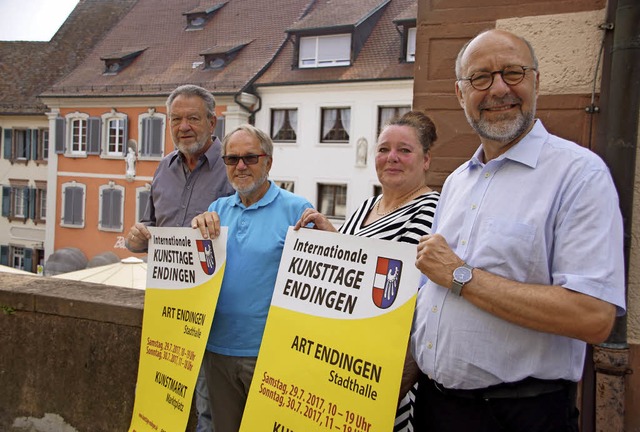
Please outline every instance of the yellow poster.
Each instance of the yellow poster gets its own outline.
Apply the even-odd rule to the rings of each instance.
[[[415,266],[416,245],[303,229],[297,232],[290,229],[286,241],[264,335],[240,430],[244,432],[277,431],[295,431],[390,432],[393,428],[401,378],[420,276]]]
[[[189,228],[167,228],[149,227],[152,237],[149,243],[147,276],[139,366],[133,415],[129,432],[167,432],[184,431],[186,427],[197,377],[200,368],[220,290],[226,261],[227,227],[222,227],[220,236],[214,240],[203,240],[199,231]]]

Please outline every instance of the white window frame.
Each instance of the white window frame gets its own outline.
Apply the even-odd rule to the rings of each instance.
[[[39,207],[38,211],[39,215],[38,216],[40,220],[45,221],[46,221],[46,211],[47,189],[38,189],[39,193],[37,194],[39,202]]]
[[[125,188],[110,181],[110,184],[104,185],[99,186],[99,198],[98,229],[102,231],[117,232],[122,232],[124,227],[124,214],[125,192]],[[121,192],[121,198],[119,215],[116,216],[119,218],[119,224],[116,226],[104,226],[102,218],[104,205],[104,192],[107,190],[117,190]]]
[[[20,246],[11,246],[11,267],[16,268],[14,269],[24,270],[25,248]]]
[[[61,185],[62,198],[61,217],[60,225],[63,227],[72,228],[76,228],[80,229],[85,227],[86,215],[86,186],[85,184],[74,182],[68,182]],[[81,210],[82,219],[82,223],[78,224],[71,224],[65,223],[65,213],[67,194],[65,193],[65,189],[70,187],[80,187],[83,191],[83,196]]]
[[[300,37],[299,48],[299,68],[313,68],[328,67],[349,66],[351,63],[351,44],[352,36],[349,32],[343,34],[339,34],[320,36],[314,36]],[[331,53],[337,51],[343,51],[338,54],[332,55]]]
[[[66,140],[67,154],[74,156],[87,156],[88,140],[88,121],[90,116],[88,114],[77,112],[66,114]],[[78,143],[74,142],[74,124],[81,121],[80,126],[82,129],[82,122],[84,125],[84,134],[80,134]],[[73,148],[77,146],[79,148]]]
[[[406,62],[415,62],[416,43],[417,27],[412,27],[407,29],[407,35],[406,58]]]
[[[152,109],[150,112],[141,114],[138,117],[138,160],[161,160],[165,153],[165,145],[167,126],[166,114],[156,112]],[[162,121],[161,146],[161,154],[157,156],[151,156],[143,154],[142,150],[143,150],[143,120],[150,117],[160,118]]]
[[[350,130],[351,128],[351,122],[352,114],[351,107],[347,106],[343,106],[339,107],[321,107],[320,112],[320,142],[324,144],[347,144],[350,142],[351,134]],[[336,111],[336,122],[339,114],[342,126],[342,130],[346,132],[346,139],[335,139],[325,138],[325,135],[329,133],[334,127],[335,123],[329,128],[325,127],[325,122],[331,115],[330,111]]]
[[[27,190],[27,186],[13,186],[13,207],[12,205],[13,212],[12,216],[17,219],[27,219],[28,215],[27,214],[28,205],[28,201],[25,196],[25,190]]]
[[[113,112],[106,113],[101,116],[102,120],[102,139],[103,147],[101,152],[103,156],[110,158],[124,158],[127,141],[126,130],[127,132],[127,115],[123,113],[112,111]],[[122,143],[113,143],[111,133],[111,123],[122,121],[122,126],[120,129],[122,136]],[[110,148],[112,144],[116,146],[116,151],[111,151]]]
[[[136,188],[136,222],[140,222],[141,219],[140,216],[145,209],[142,208],[143,204],[145,206],[147,205],[147,200],[144,201],[144,203],[141,202],[141,193],[145,192],[149,192],[150,194],[151,185],[147,183],[145,186],[140,187]]]
[[[378,106],[377,115],[378,116],[377,123],[377,127],[376,136],[378,136],[388,121],[400,116],[411,110],[411,105],[402,105],[382,105]],[[393,112],[386,118],[382,118],[383,110],[390,110]]]

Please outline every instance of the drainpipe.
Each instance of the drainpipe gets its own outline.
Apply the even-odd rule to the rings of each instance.
[[[608,3],[607,14],[614,26],[612,39],[605,54],[605,64],[610,68],[603,73],[602,91],[603,117],[599,130],[594,151],[602,156],[610,169],[619,197],[624,229],[625,284],[628,288],[628,282],[636,160],[636,151],[638,134],[640,106],[640,35],[640,3],[636,0],[613,0]],[[625,388],[626,376],[629,372],[629,352],[627,340],[627,320],[625,316],[617,318],[609,339],[604,343],[593,347],[596,376],[595,431],[623,432],[625,424]]]

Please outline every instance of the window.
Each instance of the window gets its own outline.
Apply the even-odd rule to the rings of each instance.
[[[322,108],[322,116],[321,123],[322,127],[321,136],[321,142],[349,142],[350,116],[350,108]]]
[[[289,181],[281,180],[283,181],[278,180],[274,180],[274,183],[279,187],[283,189],[293,193],[294,191],[294,187],[295,185],[293,181]]]
[[[32,217],[36,223],[46,221],[46,213],[47,187],[46,182],[36,181],[36,188],[32,190],[33,194],[33,200],[31,201],[35,203],[33,214]]]
[[[31,159],[38,159],[39,144],[42,140],[39,129],[13,129],[9,128],[3,130],[4,142],[4,158],[12,162],[19,162],[24,163]]]
[[[139,156],[149,158],[162,158],[165,138],[166,115],[152,112],[148,114],[143,114],[139,116],[139,144],[140,142]]]
[[[296,141],[297,119],[297,109],[271,109],[271,137],[273,141],[294,142]]]
[[[101,186],[99,187],[100,193],[99,212],[100,216],[99,223],[99,229],[107,231],[123,231],[124,189],[122,186],[115,185],[112,181],[110,184]]]
[[[409,111],[410,111],[411,107],[409,106],[390,106],[386,107],[378,107],[378,123],[377,134],[379,134],[387,123],[392,120],[400,117]]]
[[[300,37],[299,54],[299,68],[305,68],[331,67],[338,66],[346,66],[350,65],[351,55],[351,34],[341,34],[337,35],[306,37]]]
[[[406,59],[407,62],[415,62],[416,40],[416,27],[408,28],[407,33]]]
[[[104,144],[101,155],[115,157],[123,157],[126,151],[127,133],[127,118],[126,114],[118,113],[113,109],[112,112],[101,115],[103,128],[102,135],[102,141]]]
[[[10,180],[10,186],[3,186],[2,191],[2,216],[7,217],[10,221],[15,220],[20,220],[24,221],[28,218],[30,205],[30,191],[27,180]]]
[[[34,159],[38,161],[44,161],[48,160],[49,146],[49,129],[40,129],[37,136],[39,137],[36,143],[32,144],[35,151],[34,155]]]
[[[344,219],[346,215],[346,203],[347,185],[318,184],[318,203],[317,207],[319,212],[331,218]]]
[[[214,132],[214,136],[216,136],[221,142],[224,137],[225,133],[225,117],[221,116],[216,116],[216,126]]]
[[[56,152],[65,152],[69,156],[81,157],[90,154],[100,154],[101,128],[101,118],[91,117],[87,114],[76,112],[66,115],[66,132],[65,142],[60,143],[56,142]],[[56,128],[63,127],[65,123],[59,122],[57,118],[56,123]],[[61,138],[57,134],[56,139]]]
[[[11,267],[22,270],[25,270],[25,251],[24,247],[11,246]]]
[[[62,226],[74,228],[84,228],[84,221],[86,186],[75,182],[70,183],[64,183],[62,186],[62,192],[63,198],[61,224]]]
[[[143,187],[136,188],[136,222],[140,222],[144,217],[149,200],[150,194],[150,185],[148,184]]]

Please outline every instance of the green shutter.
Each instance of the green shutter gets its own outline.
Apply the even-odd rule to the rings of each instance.
[[[5,159],[10,160],[12,159],[12,129],[4,129],[4,150],[3,154]]]

